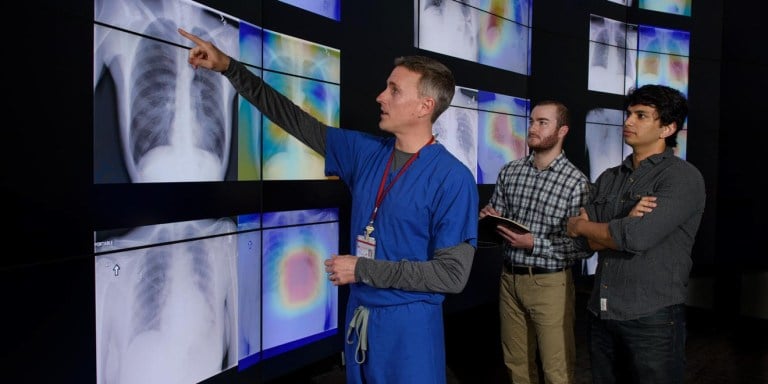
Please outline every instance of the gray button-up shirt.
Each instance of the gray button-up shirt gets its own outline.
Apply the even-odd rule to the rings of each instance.
[[[621,165],[608,169],[597,179],[592,200],[586,208],[591,221],[609,223],[609,230],[618,250],[603,250],[598,253],[598,263],[593,290],[588,306],[589,310],[604,319],[631,320],[650,314],[666,306],[685,303],[689,274],[692,264],[691,253],[695,238],[705,207],[705,184],[700,171],[691,164],[675,156],[669,147],[665,152],[651,156],[640,163],[637,169],[633,168],[631,155],[626,158]],[[627,217],[630,211],[642,196],[657,196],[657,208],[641,217]]]

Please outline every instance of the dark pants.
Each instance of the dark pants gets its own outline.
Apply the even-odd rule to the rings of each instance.
[[[598,384],[632,383],[643,384],[680,384],[684,382],[685,374],[685,356],[686,318],[684,305],[680,304],[663,308],[652,314],[638,319],[621,321],[613,320],[602,320],[590,314],[589,343],[593,383]]]

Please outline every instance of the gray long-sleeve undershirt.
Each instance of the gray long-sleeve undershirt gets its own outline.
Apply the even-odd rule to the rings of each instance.
[[[357,261],[354,273],[356,281],[378,288],[392,288],[413,291],[451,293],[460,293],[468,281],[476,248],[466,242],[455,246],[436,250],[432,260],[421,262],[404,260],[398,261],[376,260],[360,258]],[[300,141],[320,154],[325,156],[327,126],[303,110],[286,97],[267,84],[258,76],[249,71],[243,64],[232,58],[229,67],[222,74],[226,76],[237,92],[271,120]],[[396,151],[393,167],[397,169],[408,160],[412,154]]]

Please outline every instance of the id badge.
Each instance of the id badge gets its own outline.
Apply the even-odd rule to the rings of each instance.
[[[356,255],[359,257],[363,257],[371,259],[375,259],[375,253],[376,243],[374,237],[367,237],[363,235],[357,235],[357,246]]]

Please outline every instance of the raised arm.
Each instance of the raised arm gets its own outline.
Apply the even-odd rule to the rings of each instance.
[[[219,72],[226,76],[237,92],[273,122],[300,141],[320,154],[325,156],[325,143],[327,126],[302,109],[286,97],[264,82],[261,78],[250,71],[241,63],[233,59],[210,42],[180,28],[177,31],[195,44],[189,51],[188,61],[195,69],[202,68]]]

